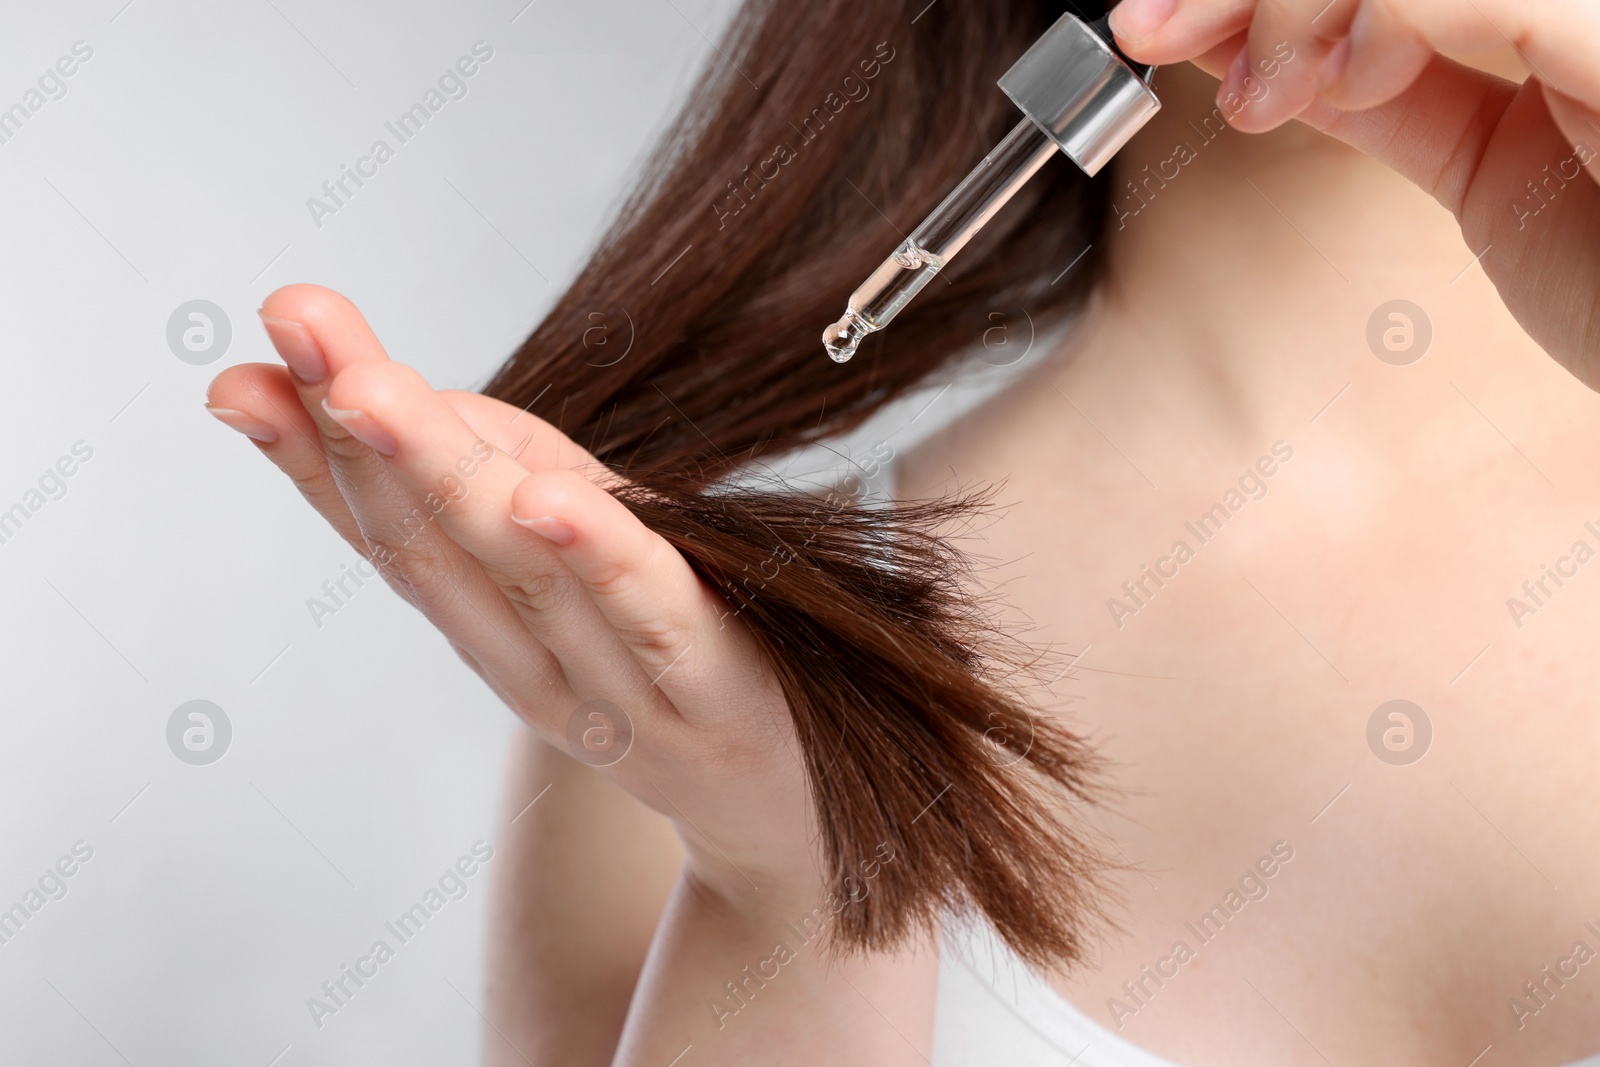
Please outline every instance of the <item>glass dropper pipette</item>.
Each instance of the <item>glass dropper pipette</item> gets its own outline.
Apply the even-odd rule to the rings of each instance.
[[[1060,148],[1090,175],[1096,174],[1161,106],[1148,84],[1154,69],[1137,66],[1117,52],[1105,18],[1091,25],[1068,13],[1055,22],[997,82],[1025,116],[851,296],[843,317],[823,330],[823,345],[836,363],[849,361],[865,335],[885,327]]]
[[[852,294],[845,314],[823,332],[823,343],[836,363],[849,361],[865,334],[883,328],[1054,154],[1057,145],[1031,120],[1024,118],[1006,136],[887,259]]]

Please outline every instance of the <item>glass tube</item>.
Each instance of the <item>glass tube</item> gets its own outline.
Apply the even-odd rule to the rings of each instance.
[[[1031,119],[1023,118],[884,262],[851,295],[845,314],[823,331],[823,344],[834,362],[848,362],[866,334],[884,328],[1059,149]]]

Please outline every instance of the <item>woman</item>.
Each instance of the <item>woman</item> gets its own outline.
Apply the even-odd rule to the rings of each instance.
[[[491,952],[489,1058],[496,1063],[1572,1064],[1600,1047],[1600,870],[1592,657],[1585,657],[1594,513],[1600,220],[1600,13],[1572,2],[1128,0],[1112,16],[1123,49],[1161,67],[1163,112],[1096,182],[1058,160],[915,305],[841,370],[815,341],[848,291],[1016,118],[991,82],[1059,13],[1052,4],[878,9],[837,0],[797,10],[757,3],[742,15],[634,206],[486,396],[436,392],[384,353],[356,309],[328,290],[293,285],[267,297],[262,318],[286,367],[231,367],[211,388],[213,412],[251,438],[532,727],[512,755]],[[756,458],[849,429],[983,340],[999,314],[1006,330],[1073,319],[1053,350],[1030,352],[1017,384],[898,460],[895,493],[908,502],[1004,479],[1004,507],[975,528],[958,501],[875,513],[848,482],[821,500],[737,483]],[[1024,688],[971,608],[977,591],[952,545],[991,558],[1010,624],[1069,656]],[[1484,53],[1511,41],[1535,74],[1522,88],[1435,54]]]

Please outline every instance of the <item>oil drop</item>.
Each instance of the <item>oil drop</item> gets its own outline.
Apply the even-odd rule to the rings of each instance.
[[[823,334],[823,342],[831,358],[840,364],[849,361],[866,335],[884,325],[937,275],[944,262],[943,258],[918,245],[913,236],[905,240],[867,279],[851,296],[847,310],[840,320],[826,328]]]

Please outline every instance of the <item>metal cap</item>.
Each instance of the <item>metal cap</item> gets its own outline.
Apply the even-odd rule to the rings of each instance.
[[[1117,52],[1107,38],[1089,24],[1069,13],[1057,20],[998,81],[999,88],[1075,162],[1089,175],[1095,175],[1160,108],[1160,102],[1146,82],[1150,71],[1141,72]]]

